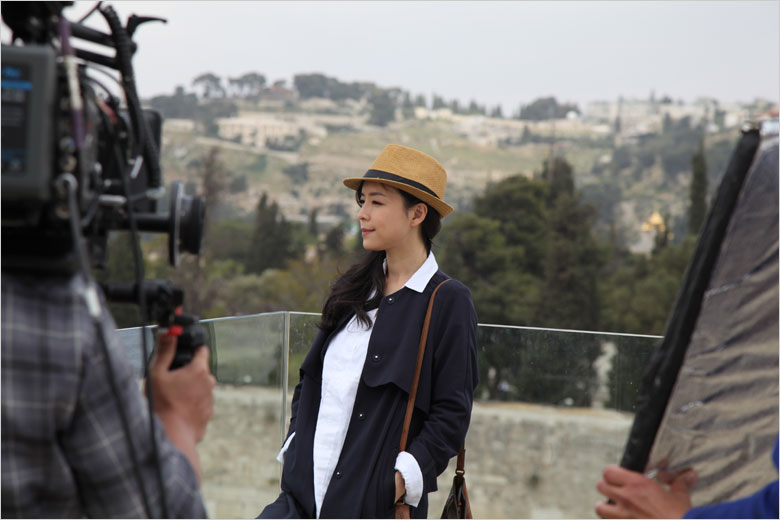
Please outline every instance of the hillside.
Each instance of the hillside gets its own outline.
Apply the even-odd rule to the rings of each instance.
[[[366,124],[366,114],[359,111],[337,117],[327,111],[297,107],[297,112],[242,110],[234,121],[270,120],[310,129],[299,130],[300,139],[287,151],[246,143],[246,135],[226,139],[224,128],[231,118],[218,119],[219,130],[208,137],[201,123],[168,119],[163,130],[162,160],[167,182],[177,179],[198,183],[199,162],[210,147],[219,147],[221,161],[234,180],[244,177],[247,183],[237,182],[225,200],[224,213],[251,214],[261,193],[267,192],[288,219],[304,221],[314,208],[322,221],[351,218],[355,207],[349,193],[342,188],[341,178],[363,174],[384,144],[397,143],[417,148],[439,158],[449,173],[447,200],[458,210],[469,210],[473,196],[482,193],[487,185],[514,174],[531,176],[540,171],[543,160],[552,152],[564,156],[573,167],[577,187],[599,212],[598,228],[605,234],[613,221],[622,238],[636,251],[648,247],[648,236],[643,236],[641,225],[656,210],[667,219],[672,232],[685,229],[691,157],[697,146],[701,130],[683,125],[666,133],[642,135],[640,139],[622,139],[603,125],[589,124],[579,120],[522,121],[472,116],[432,117],[433,111],[423,118],[401,119],[381,127]],[[705,138],[710,193],[714,192],[738,133],[733,129],[710,131]]]

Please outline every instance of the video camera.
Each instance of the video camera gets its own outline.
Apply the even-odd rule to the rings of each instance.
[[[162,119],[158,112],[142,109],[136,89],[131,57],[137,48],[131,37],[140,24],[161,19],[131,15],[125,27],[112,7],[96,5],[111,30],[108,34],[66,19],[61,11],[74,2],[2,2],[2,19],[12,32],[11,44],[2,44],[2,268],[75,273],[79,268],[79,248],[82,235],[90,266],[105,266],[109,231],[120,230],[168,233],[170,265],[177,266],[180,251],[200,253],[205,215],[203,198],[185,196],[180,182],[173,182],[168,199],[168,214],[157,214],[157,207],[165,193],[159,159]],[[176,323],[176,309],[181,303],[181,291],[165,283],[138,279],[132,287],[104,284],[104,291],[110,301],[135,302],[152,310],[144,319],[153,318],[164,327]],[[97,78],[95,72],[116,71],[127,105]],[[113,56],[75,47],[75,40],[89,41],[100,49],[114,50]],[[191,327],[197,327],[197,320],[185,319]]]

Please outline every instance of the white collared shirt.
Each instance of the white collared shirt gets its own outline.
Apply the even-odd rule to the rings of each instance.
[[[372,324],[367,327],[361,325],[354,316],[349,322],[331,341],[326,352],[323,365],[321,399],[314,438],[313,451],[314,473],[314,488],[317,518],[319,518],[320,510],[332,476],[338,462],[352,414],[357,391],[377,310],[368,312]],[[402,452],[397,455],[395,469],[401,472],[405,482],[407,504],[416,507],[422,497],[423,488],[422,473],[418,463],[410,453]],[[439,267],[431,252],[426,260],[403,286],[421,294]],[[288,438],[277,458],[281,463],[294,434]],[[384,269],[386,273],[387,267],[385,259]]]

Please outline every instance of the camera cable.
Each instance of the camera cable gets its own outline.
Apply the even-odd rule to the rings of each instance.
[[[69,222],[78,264],[85,283],[85,298],[88,309],[97,333],[97,337],[102,349],[108,373],[109,384],[116,403],[121,404],[119,391],[111,362],[111,355],[104,327],[101,321],[102,307],[98,293],[97,286],[91,274],[83,237],[81,231],[77,198],[77,180],[71,173],[63,173],[57,178],[56,186],[66,197],[69,214]],[[141,473],[137,455],[131,439],[128,417],[123,406],[117,407],[133,469],[139,487],[147,518],[151,518],[151,511],[149,501]]]
[[[149,184],[151,188],[160,188],[162,178],[159,163],[159,154],[148,123],[143,114],[135,85],[132,61],[131,41],[116,12],[111,5],[99,8],[111,30],[116,52],[116,59],[127,101],[130,115],[144,156],[147,164],[149,177]]]
[[[159,455],[159,448],[156,436],[153,405],[153,398],[154,386],[149,378],[148,365],[149,356],[146,333],[148,316],[146,310],[146,303],[143,288],[143,281],[145,277],[143,260],[137,223],[135,216],[132,202],[129,197],[130,191],[128,171],[124,168],[120,169],[124,190],[127,197],[127,211],[133,252],[139,312],[143,320],[142,333],[142,341],[144,376],[146,382],[147,406],[150,419],[150,438],[160,491],[163,518],[169,518],[166,492]],[[135,171],[143,166],[143,157],[139,155],[136,157],[133,167]]]

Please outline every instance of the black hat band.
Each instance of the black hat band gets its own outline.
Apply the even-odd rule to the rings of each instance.
[[[369,169],[364,176],[365,179],[369,179],[373,178],[393,181],[396,182],[407,185],[425,192],[440,200],[439,196],[426,186],[418,182],[407,179],[407,178],[379,170]]]

